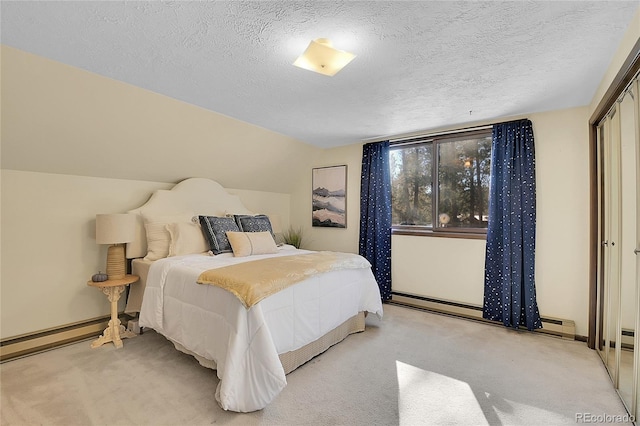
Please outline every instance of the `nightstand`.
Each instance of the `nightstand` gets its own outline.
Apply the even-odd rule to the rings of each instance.
[[[111,304],[111,319],[108,326],[99,338],[92,342],[91,347],[96,348],[105,343],[113,342],[116,348],[121,348],[123,344],[121,339],[126,338],[135,337],[135,334],[125,329],[118,317],[117,306],[120,295],[124,290],[127,285],[134,283],[140,279],[135,275],[126,275],[121,279],[98,282],[88,281],[87,285],[94,287],[100,288],[108,298]]]

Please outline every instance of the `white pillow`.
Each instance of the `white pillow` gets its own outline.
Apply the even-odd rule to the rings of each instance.
[[[171,223],[166,225],[166,229],[170,235],[170,244],[168,253],[168,257],[190,254],[209,252],[209,247],[208,243],[204,237],[200,224],[191,222],[191,223],[178,222],[176,223]]]
[[[227,231],[226,234],[232,248],[235,257],[239,257],[262,254],[277,253],[277,247],[272,235],[269,231],[259,232],[241,232]]]
[[[147,254],[143,259],[150,260],[156,260],[167,257],[169,253],[169,247],[171,240],[169,232],[166,228],[166,224],[179,222],[190,223],[193,213],[184,213],[170,216],[149,216],[143,215],[144,224],[146,233],[147,243]]]

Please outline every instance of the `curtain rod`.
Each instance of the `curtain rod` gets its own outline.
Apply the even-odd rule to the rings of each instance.
[[[401,145],[403,141],[410,143],[417,140],[426,139],[450,134],[470,132],[475,131],[492,129],[494,125],[515,122],[529,119],[526,117],[507,120],[485,125],[481,125],[444,131],[429,133],[410,134],[382,137],[378,137],[361,141],[365,144],[379,142],[387,140],[395,145]]]
[[[423,139],[451,134],[474,131],[479,130],[485,130],[493,128],[493,124],[488,125],[476,126],[470,127],[430,133],[422,133],[404,136],[400,135],[393,137],[391,136],[374,138],[367,140],[362,141],[365,144],[379,142],[387,140],[395,145],[399,145],[402,141],[412,141],[418,139]]]
[[[478,126],[452,130],[418,135],[403,137],[401,138],[389,139],[389,142],[397,146],[403,143],[411,143],[419,139],[426,139],[441,136],[458,133],[462,133],[481,130],[485,130],[492,129],[494,125],[486,125],[482,126]]]

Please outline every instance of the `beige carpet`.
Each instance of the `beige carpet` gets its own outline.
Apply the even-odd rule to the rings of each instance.
[[[161,336],[152,332],[124,341],[124,348],[116,350],[111,344],[92,350],[87,341],[1,364],[1,425],[193,425],[215,424],[234,425],[417,425],[421,424],[510,425],[576,425],[576,413],[625,416],[626,412],[616,394],[597,354],[581,343],[428,313],[386,304],[383,321],[369,315],[365,332],[353,335],[287,376],[288,385],[272,404],[262,411],[246,414],[224,412],[215,402],[214,393],[218,381],[214,371],[203,368],[192,358],[179,352]]]

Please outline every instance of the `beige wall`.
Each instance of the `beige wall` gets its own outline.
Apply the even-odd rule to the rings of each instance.
[[[360,188],[360,179],[362,155],[362,148],[361,144],[355,144],[322,151],[314,156],[307,169],[297,180],[292,196],[291,218],[293,227],[302,227],[304,231],[303,247],[314,250],[329,249],[338,251],[358,253]],[[334,166],[337,165],[347,165],[347,227],[342,229],[338,228],[323,228],[311,226],[312,202],[311,192],[312,186],[312,167],[319,167]]]
[[[539,307],[542,315],[575,320],[578,335],[588,334],[588,230],[589,192],[587,107],[528,115],[534,126],[537,162],[537,238],[536,281]],[[483,293],[485,241],[472,240],[408,236],[392,236],[392,277],[394,290],[453,301],[482,305]],[[310,228],[311,204],[311,172],[304,175],[292,196],[292,221],[307,225],[311,248],[358,252],[359,187],[362,149],[360,145],[327,150],[313,162],[313,167],[343,164],[349,164],[348,229]]]
[[[299,159],[311,158],[319,149],[286,136],[130,85],[2,45],[2,130],[2,168],[6,169],[161,182],[176,182],[188,177],[203,177],[215,179],[225,187],[286,193],[290,193],[294,180],[290,177],[301,175],[307,164]]]
[[[106,247],[95,244],[95,214],[100,213],[123,212],[143,203],[153,190],[172,186],[158,183],[6,170],[2,170],[1,178],[2,219],[2,268],[0,272],[2,298],[1,313],[1,337],[5,338],[109,314],[109,308],[106,297],[85,283],[98,269],[105,271]]]
[[[1,223],[2,232],[1,307],[0,317],[1,339],[110,314],[105,295],[85,284],[91,275],[99,270],[105,271],[106,247],[95,243],[95,215],[99,213],[123,212],[137,207],[146,201],[154,190],[171,188],[173,184],[154,182],[91,177],[8,170],[2,170],[0,179],[2,208]],[[228,192],[237,193],[248,208],[280,215],[284,223],[288,223],[290,196],[286,194],[232,189]]]
[[[482,305],[483,291],[485,241],[434,237],[422,237],[397,235],[392,237],[392,287],[394,291],[403,292],[445,300],[477,305]]]
[[[234,190],[251,210],[279,214],[284,225],[288,224],[290,212],[290,193],[298,177],[309,171],[308,161],[318,149],[291,138],[123,83],[7,47],[2,45],[1,82],[1,224],[1,294],[0,337],[5,338],[100,316],[109,312],[106,298],[99,292],[86,286],[87,279],[99,269],[104,269],[105,248],[97,246],[93,237],[95,214],[126,211],[145,201],[154,189],[169,187],[187,177],[209,177]]]
[[[531,115],[536,143],[537,215],[536,279],[539,309],[542,315],[569,319],[576,321],[576,333],[583,336],[588,335],[588,330],[589,214],[589,162],[588,139],[588,109],[587,107]]]

